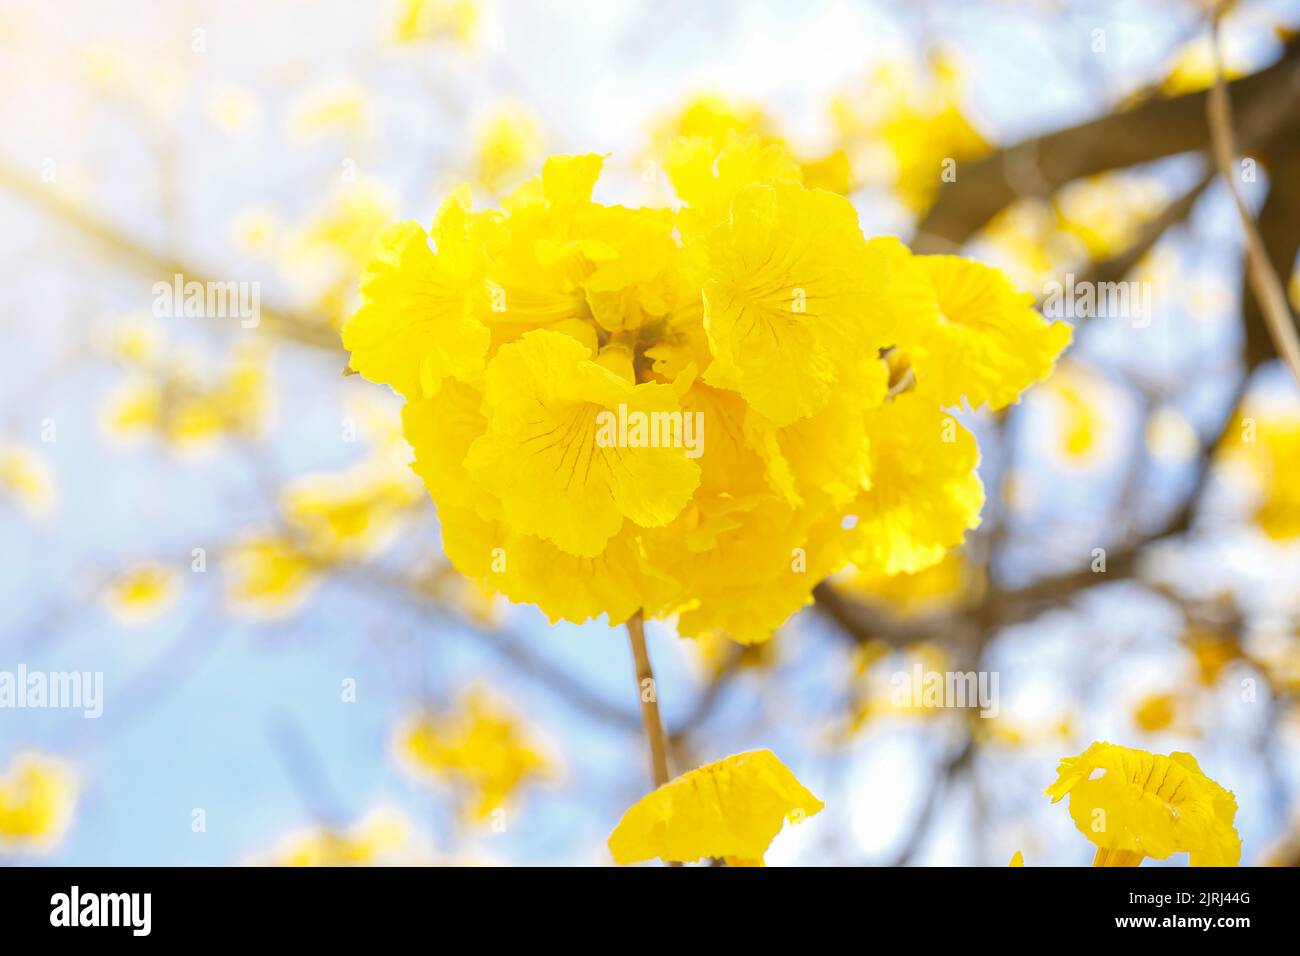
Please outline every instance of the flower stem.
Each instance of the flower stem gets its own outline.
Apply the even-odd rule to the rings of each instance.
[[[657,788],[670,780],[668,765],[666,741],[659,709],[657,688],[645,641],[643,613],[639,610],[626,622],[635,668],[641,716],[649,747],[654,783]]]

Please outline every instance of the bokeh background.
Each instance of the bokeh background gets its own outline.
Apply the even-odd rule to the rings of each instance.
[[[1237,794],[1245,863],[1296,863],[1300,738],[1300,398],[1243,286],[1241,224],[1209,161],[1203,92],[1215,78],[1204,4],[1193,2],[851,2],[428,0],[424,2],[26,2],[0,4],[0,536],[0,670],[103,672],[103,712],[0,708],[0,862],[226,865],[245,862],[610,863],[604,838],[650,780],[626,638],[603,623],[551,626],[537,610],[494,601],[445,567],[433,507],[407,467],[395,396],[347,375],[338,336],[378,229],[402,218],[429,222],[442,194],[464,180],[489,204],[558,151],[609,154],[596,198],[632,204],[669,200],[656,152],[672,135],[740,129],[787,141],[813,180],[850,195],[867,231],[999,263],[1035,295],[1067,273],[1149,282],[1152,321],[1083,319],[1056,376],[1004,416],[963,415],[980,438],[988,500],[982,530],[933,572],[893,579],[847,573],[762,647],[678,639],[668,621],[647,627],[676,768],[770,746],[828,808],[774,842],[768,863],[1004,864],[1019,849],[1030,866],[1087,864],[1094,849],[1042,795],[1060,759],[1095,740],[1195,754],[1208,774]],[[1223,20],[1223,63],[1257,174],[1241,184],[1284,282],[1292,277],[1300,231],[1300,96],[1267,78],[1296,61],[1300,3],[1242,0]],[[998,672],[1000,716],[893,707],[888,677],[913,666]],[[153,284],[188,279],[258,283],[262,322],[153,316]]]

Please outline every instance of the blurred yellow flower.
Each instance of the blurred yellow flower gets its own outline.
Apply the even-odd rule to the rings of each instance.
[[[396,731],[394,745],[399,764],[416,779],[426,782],[445,781],[466,791],[467,802],[463,808],[468,818],[483,822],[515,800],[525,785],[552,776],[555,771],[554,761],[535,742],[520,720],[483,688],[475,688],[466,693],[450,713],[421,712],[404,720]]]
[[[109,583],[103,594],[104,604],[111,615],[122,624],[131,625],[141,624],[155,619],[175,605],[180,589],[180,575],[174,567],[155,562],[144,562],[128,569]]]
[[[1063,187],[1054,198],[1059,229],[1080,239],[1089,258],[1100,261],[1119,254],[1134,243],[1142,226],[1163,211],[1169,199],[1166,188],[1155,177],[1124,172],[1102,175],[1074,181]]]
[[[368,133],[370,122],[370,102],[366,90],[352,80],[336,80],[321,84],[302,95],[293,106],[289,124],[289,133],[294,140],[305,141],[328,135],[351,137],[363,137]]]
[[[1024,867],[1024,862],[1022,852],[1017,850],[1013,855],[1009,863],[1009,867]]]
[[[208,112],[213,123],[225,133],[236,134],[247,130],[257,117],[258,111],[257,101],[251,92],[244,88],[233,84],[222,84],[215,87],[209,95]]]
[[[1068,795],[1070,813],[1080,831],[1098,847],[1094,866],[1137,866],[1145,856],[1162,860],[1175,853],[1188,852],[1191,866],[1236,866],[1240,858],[1241,842],[1233,823],[1237,808],[1233,794],[1205,775],[1192,755],[1178,752],[1165,756],[1097,741],[1079,756],[1064,758],[1058,769],[1058,779],[1044,792],[1054,803]]]
[[[404,811],[391,807],[380,807],[372,810],[350,827],[312,826],[287,835],[272,850],[255,855],[247,861],[248,865],[282,867],[327,867],[417,865],[428,863],[430,855],[424,841]]]
[[[504,188],[516,185],[524,170],[534,164],[541,153],[543,141],[543,128],[537,116],[522,105],[511,102],[502,102],[495,105],[478,118],[475,124],[473,169],[475,181],[491,194],[499,194]]]
[[[628,809],[608,840],[615,862],[625,865],[658,857],[667,862],[688,862],[710,857],[724,859],[731,866],[761,866],[768,848],[787,820],[796,824],[821,811],[825,805],[807,790],[770,750],[757,750],[734,755],[691,771],[656,789]]]
[[[146,363],[143,369],[133,369],[108,398],[102,419],[106,432],[115,439],[129,441],[149,437],[160,439],[180,452],[208,451],[223,437],[259,438],[269,423],[271,414],[269,366],[259,347],[238,348],[232,360],[213,377],[196,374],[191,363],[182,358],[161,357]]]
[[[1138,727],[1148,733],[1155,733],[1169,729],[1173,725],[1177,712],[1178,698],[1175,693],[1155,693],[1144,696],[1134,705],[1133,718]]]
[[[48,755],[32,752],[20,752],[11,758],[8,768],[0,778],[0,852],[46,852],[53,848],[63,837],[71,821],[76,801],[76,782],[72,771],[63,761]]]
[[[57,500],[57,491],[52,470],[45,458],[30,449],[14,444],[0,443],[0,488],[29,519],[38,520],[48,517],[54,510]]]
[[[661,158],[669,156],[685,141],[697,143],[715,154],[736,136],[751,139],[762,146],[771,146],[783,153],[800,152],[799,166],[805,185],[843,194],[851,192],[858,185],[849,157],[843,149],[836,147],[821,155],[809,158],[796,149],[779,133],[777,121],[756,104],[728,98],[716,93],[704,92],[689,98],[678,111],[656,122],[653,129],[653,146],[655,154]]]
[[[960,108],[961,80],[957,66],[950,57],[936,56],[923,68],[896,60],[878,65],[862,88],[840,94],[831,106],[843,147],[855,166],[871,179],[879,179],[879,170],[890,170],[890,185],[906,207],[918,215],[930,206],[946,174],[957,175],[957,164],[981,156],[991,148]]]
[[[278,618],[290,615],[298,610],[314,590],[319,581],[320,568],[317,562],[304,553],[296,543],[283,535],[273,534],[253,534],[240,537],[222,557],[222,564],[227,580],[227,596],[233,610],[261,618]]]
[[[1199,680],[1206,686],[1213,686],[1227,666],[1241,657],[1241,648],[1238,642],[1210,631],[1194,628],[1183,635],[1183,642],[1195,659]]]
[[[399,0],[394,35],[395,42],[407,44],[444,38],[452,39],[462,46],[471,46],[477,36],[481,17],[479,0]]]
[[[364,462],[343,472],[309,475],[293,480],[281,492],[280,509],[285,521],[298,534],[298,544],[318,561],[363,559],[381,552],[400,531],[403,513],[423,498],[422,490],[409,471],[392,469],[381,463]]]
[[[965,558],[961,550],[953,549],[938,562],[917,572],[886,574],[878,567],[854,568],[838,581],[845,593],[884,605],[902,617],[918,616],[950,609],[978,596],[982,589],[982,575]]]
[[[1300,470],[1300,412],[1289,406],[1283,409],[1244,410],[1227,432],[1220,450],[1225,459],[1243,462],[1261,485],[1259,499],[1252,518],[1268,537],[1280,541],[1289,541],[1300,537],[1300,484],[1294,477]]]

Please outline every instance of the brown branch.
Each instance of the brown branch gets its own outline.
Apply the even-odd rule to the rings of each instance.
[[[956,181],[943,186],[935,203],[919,225],[913,248],[923,254],[961,246],[995,215],[1022,195],[1048,196],[1067,182],[1083,177],[1138,165],[1181,153],[1208,152],[1212,143],[1203,120],[1210,95],[1204,91],[1174,97],[1147,100],[1135,108],[1014,144],[964,166]],[[1257,73],[1233,81],[1228,85],[1248,110],[1259,115],[1258,126],[1275,128],[1297,121],[1294,86],[1300,76],[1300,41],[1291,41],[1279,62]],[[1253,122],[1249,136],[1243,128],[1243,142],[1252,149],[1258,145]],[[1026,183],[1025,164],[1031,162],[1034,172]]]
[[[1286,363],[1296,380],[1300,383],[1300,336],[1287,304],[1285,288],[1269,260],[1269,255],[1259,231],[1241,193],[1233,167],[1234,159],[1239,153],[1233,126],[1232,107],[1223,77],[1219,37],[1219,27],[1217,17],[1211,27],[1216,70],[1216,80],[1207,102],[1207,113],[1216,164],[1235,204],[1245,237],[1246,273],[1278,356]]]
[[[212,277],[190,264],[152,249],[112,224],[87,212],[78,205],[62,197],[52,188],[34,181],[5,162],[0,161],[0,187],[70,228],[82,238],[100,247],[115,261],[156,281],[170,281],[175,274],[183,275],[186,280],[206,284]],[[303,345],[335,351],[342,350],[338,332],[326,323],[292,311],[263,304],[260,310],[261,323],[276,334]]]
[[[642,612],[638,611],[626,624],[634,662],[640,711],[650,753],[653,778],[656,787],[665,785],[670,779],[667,755],[667,747],[658,702],[658,692],[644,637],[644,622]]]

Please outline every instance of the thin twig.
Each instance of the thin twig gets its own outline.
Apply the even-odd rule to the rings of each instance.
[[[1255,222],[1240,192],[1233,169],[1233,160],[1237,153],[1236,137],[1233,128],[1232,110],[1223,74],[1220,44],[1219,20],[1217,14],[1211,23],[1211,38],[1215,67],[1215,83],[1207,99],[1207,113],[1215,162],[1236,206],[1244,234],[1247,275],[1275,348],[1296,379],[1300,383],[1300,336],[1289,310],[1283,285],[1271,263]]]
[[[650,752],[654,783],[657,788],[670,780],[668,765],[666,741],[659,709],[657,689],[644,637],[643,612],[639,611],[626,622],[634,661],[641,716]]]

